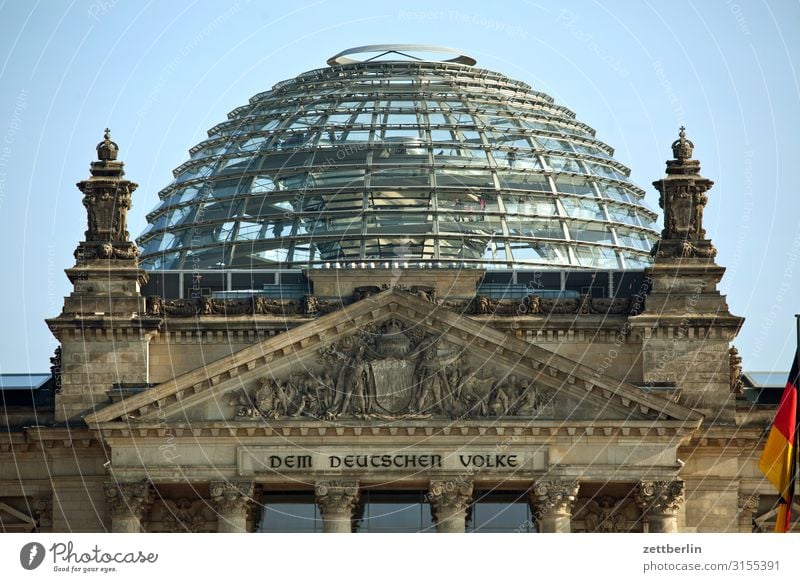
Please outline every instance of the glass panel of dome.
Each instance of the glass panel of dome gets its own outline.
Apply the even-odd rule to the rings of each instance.
[[[154,269],[172,269],[177,267],[179,254],[175,252],[159,255],[155,255],[149,259]]]
[[[590,172],[596,175],[608,177],[613,179],[626,180],[627,178],[623,173],[612,167],[590,162],[585,162]]]
[[[607,207],[611,220],[637,226],[642,226],[642,222],[633,208],[612,204],[608,204]]]
[[[240,199],[229,199],[222,202],[207,202],[198,212],[198,220],[207,221],[218,221],[232,217],[241,216],[244,202]]]
[[[211,172],[215,164],[202,164],[196,166],[190,167],[178,176],[176,178],[175,182],[179,183],[198,178],[208,176]]]
[[[532,173],[526,172],[506,171],[498,174],[498,179],[502,188],[526,190],[550,193],[552,190],[549,182],[546,177]]]
[[[414,186],[427,185],[429,182],[429,171],[424,169],[402,168],[404,169],[383,169],[375,171],[371,177],[371,185],[376,186],[386,185],[407,186]]]
[[[536,140],[543,149],[558,151],[572,152],[573,150],[572,146],[569,142],[562,140],[558,140],[553,138],[545,137],[537,137]]]
[[[648,251],[651,246],[650,241],[641,233],[620,228],[617,231],[618,238],[621,245],[636,248],[642,250]]]
[[[275,190],[275,184],[271,177],[264,175],[260,175],[254,177],[250,186],[250,191],[255,193],[262,192],[271,192]]]
[[[367,233],[375,233],[379,232],[382,236],[403,235],[409,234],[416,235],[432,233],[433,226],[431,222],[427,222],[423,220],[415,220],[407,218],[401,219],[398,217],[384,216],[380,218],[376,218],[376,223],[370,222],[370,226]]]
[[[597,243],[602,244],[614,244],[613,237],[610,228],[602,224],[592,223],[572,223],[568,225],[569,234],[572,240]]]
[[[499,261],[501,262],[507,260],[506,249],[501,238],[497,240],[489,240],[485,245],[482,256],[476,257],[471,256],[467,257],[464,257],[462,252],[458,249],[455,249],[456,258],[479,258],[484,260],[496,262]]]
[[[574,247],[575,255],[579,265],[587,267],[598,266],[604,268],[617,268],[618,264],[615,252],[611,249],[603,249],[600,247],[582,246]]]
[[[452,187],[460,187],[460,188],[472,186],[481,187],[479,186],[492,187],[494,183],[492,171],[450,169],[437,168],[434,170],[437,186],[445,188]]]
[[[605,216],[602,211],[600,205],[596,202],[590,199],[582,198],[577,198],[563,197],[561,202],[565,209],[568,216],[575,218],[581,218],[593,220],[605,220]]]
[[[576,159],[552,155],[544,156],[544,158],[551,169],[558,171],[564,171],[578,173],[586,173]]]
[[[188,206],[184,207],[180,207],[175,209],[168,214],[167,227],[183,226],[189,223],[193,222],[197,208],[196,206]]]
[[[369,141],[371,132],[362,130],[338,130],[331,132],[326,132],[329,140],[332,132],[337,143],[365,143]]]
[[[634,255],[626,251],[622,252],[625,262],[625,268],[630,269],[643,269],[650,266],[650,262],[646,257],[638,255]]]
[[[298,176],[293,183],[287,182],[285,185],[286,189],[297,189],[306,186],[310,188],[322,188],[343,187],[348,186],[353,187],[362,185],[364,180],[365,170],[361,169],[347,169],[345,170],[337,170],[311,174],[307,176],[308,184],[305,183],[306,176]]]
[[[266,230],[269,226],[269,224],[254,223],[246,222],[240,222],[239,225],[236,236],[236,240],[255,240],[263,237]]]
[[[257,137],[252,137],[238,144],[238,150],[243,151],[250,152],[257,151],[267,142],[267,137],[263,136],[255,136]]]
[[[627,191],[620,187],[608,184],[600,185],[600,192],[605,196],[612,199],[622,201],[622,202],[633,203],[635,199]]]
[[[398,190],[392,191],[386,190],[384,191],[372,191],[369,196],[369,207],[379,209],[386,207],[402,208],[403,207],[430,207],[430,192],[427,190]]]
[[[559,220],[531,220],[525,224],[514,225],[513,223],[509,223],[509,231],[511,235],[526,236],[542,239],[548,239],[565,240],[566,236]]]
[[[585,196],[594,196],[594,190],[591,183],[584,179],[561,176],[557,176],[555,179],[556,190],[560,192]]]

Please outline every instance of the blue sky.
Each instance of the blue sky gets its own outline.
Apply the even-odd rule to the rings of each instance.
[[[800,3],[747,0],[591,2],[370,2],[339,1],[139,2],[131,0],[0,1],[0,249],[5,278],[0,305],[0,372],[46,371],[55,343],[43,320],[58,313],[70,288],[62,269],[74,264],[72,253],[86,226],[76,182],[85,178],[103,129],[110,126],[130,178],[139,184],[129,222],[132,235],[139,235],[162,187],[193,146],[232,109],[281,80],[323,65],[328,57],[348,47],[379,43],[425,43],[457,47],[478,60],[478,66],[502,72],[548,93],[596,130],[598,138],[616,148],[616,158],[632,168],[632,180],[648,191],[647,203],[657,209],[658,196],[650,184],[661,176],[679,125],[686,125],[705,175],[715,181],[705,216],[707,229],[719,251],[718,261],[729,269],[721,285],[733,312],[748,318],[736,343],[749,370],[788,370],[795,345],[793,313],[800,312],[800,213],[795,171],[800,157],[800,85],[797,68],[800,57]]]

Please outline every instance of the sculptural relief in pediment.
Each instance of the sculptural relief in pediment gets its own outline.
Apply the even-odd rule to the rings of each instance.
[[[484,361],[478,361],[462,348],[420,327],[407,327],[395,318],[320,349],[315,359],[300,370],[293,370],[283,377],[263,376],[254,389],[237,392],[229,401],[239,419],[308,417],[329,419],[348,418],[407,419],[439,417],[461,418],[513,416],[534,417],[552,402],[553,392],[515,374],[506,374]]]

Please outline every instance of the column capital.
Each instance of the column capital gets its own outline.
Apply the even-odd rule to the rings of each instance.
[[[678,480],[671,481],[659,480],[644,480],[639,482],[635,494],[636,503],[646,515],[666,515],[673,516],[678,513],[685,499],[685,482]]]
[[[316,501],[320,509],[323,519],[328,514],[334,514],[351,513],[359,501],[360,495],[359,485],[357,481],[321,481],[316,483],[315,490]]]
[[[467,481],[449,480],[436,480],[430,482],[428,497],[434,518],[438,522],[454,514],[466,511],[472,501],[473,487],[472,483]]]
[[[112,518],[117,517],[134,517],[140,520],[147,508],[153,502],[153,488],[151,483],[146,480],[132,482],[107,481],[104,485],[105,495]]]
[[[757,493],[739,493],[738,498],[738,508],[740,513],[746,513],[744,512],[754,513],[758,508],[760,501],[760,495]]]
[[[254,483],[249,481],[220,481],[209,483],[209,492],[212,505],[217,512],[224,515],[241,513],[245,512],[253,501],[254,489]]]
[[[544,480],[536,482],[529,492],[529,499],[536,518],[540,519],[544,516],[552,514],[569,516],[572,512],[573,505],[579,490],[579,483],[574,480],[554,479],[552,480]]]
[[[351,533],[353,529],[353,513],[359,501],[360,491],[358,482],[350,480],[317,481],[315,488],[315,496],[323,521],[323,532],[328,533]]]
[[[429,491],[427,496],[438,533],[463,533],[466,528],[466,514],[473,497],[473,485],[471,481],[463,480],[432,480],[429,485]]]

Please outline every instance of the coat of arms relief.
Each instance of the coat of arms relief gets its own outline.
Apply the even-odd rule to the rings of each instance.
[[[254,390],[242,391],[232,397],[228,403],[236,409],[236,419],[309,417],[321,419],[355,418],[364,419],[418,419],[436,417],[460,418],[512,416],[535,417],[552,402],[553,392],[534,385],[533,381],[499,371],[488,362],[476,364],[462,348],[420,328],[408,327],[395,318],[321,349],[305,370],[291,372],[284,378],[262,377]]]

